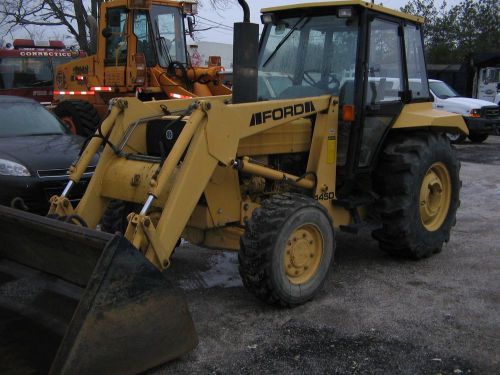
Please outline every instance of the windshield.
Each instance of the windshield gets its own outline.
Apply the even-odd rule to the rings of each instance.
[[[460,95],[453,89],[445,83],[443,82],[436,82],[430,81],[429,84],[431,91],[438,97],[442,99],[444,99],[452,97],[460,97]]]
[[[156,5],[152,5],[150,14],[156,41],[158,48],[159,64],[163,67],[167,67],[172,61],[176,61],[185,64],[187,63],[186,56],[186,50],[183,17],[180,9],[175,7]]]
[[[485,84],[492,83],[496,83],[500,82],[500,69],[490,68],[486,68],[485,71],[485,73],[483,77],[483,80]]]
[[[329,94],[338,96],[343,85],[350,81],[352,86],[356,58],[358,27],[357,18],[348,19],[344,18],[339,18],[335,15],[327,15],[311,17],[294,17],[279,19],[274,24],[266,26],[260,51],[258,89],[259,100],[294,98]]]
[[[48,86],[52,86],[53,82],[53,73],[57,65],[71,61],[73,57],[53,57],[49,58],[45,57],[8,57],[0,59],[0,89],[9,89],[33,87]]]
[[[36,135],[63,134],[67,132],[63,126],[56,117],[43,107],[37,103],[1,102],[0,109],[2,116],[2,120],[0,123],[0,137],[6,137]]]

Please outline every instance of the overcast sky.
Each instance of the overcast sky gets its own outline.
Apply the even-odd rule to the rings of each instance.
[[[232,26],[234,22],[241,22],[243,18],[243,13],[241,8],[238,4],[237,0],[226,0],[227,5],[223,10],[219,9],[213,9],[209,4],[209,0],[202,0],[203,6],[199,8],[199,13],[197,17],[197,29],[202,29],[211,28],[208,30],[199,32],[197,36],[197,42],[202,41],[208,41],[232,44],[233,39],[232,30]],[[322,0],[311,1],[305,0],[247,0],[251,11],[251,21],[260,24],[260,11],[262,8],[274,6],[298,3],[317,2],[321,2]],[[48,27],[42,28],[38,27],[36,37],[43,40],[54,39],[62,39],[67,33],[64,27]],[[410,1],[408,0],[375,0],[376,4],[382,3],[387,7],[398,10]],[[27,33],[22,30],[17,30],[12,37],[17,38],[24,38],[28,37]],[[453,5],[458,4],[461,0],[447,0],[447,5]],[[5,41],[11,41],[10,35],[0,36],[0,38],[5,38]],[[441,4],[443,0],[435,0],[437,7]],[[188,44],[194,43],[188,36]],[[67,38],[64,42],[68,43]]]
[[[243,18],[243,13],[241,8],[238,4],[237,0],[229,0],[227,8],[223,10],[216,10],[212,9],[207,0],[204,0],[204,6],[199,9],[196,28],[203,29],[210,27],[215,28],[198,33],[198,41],[208,41],[226,43],[232,44],[232,26],[234,22],[241,22]],[[251,21],[260,24],[260,10],[267,7],[298,3],[317,2],[322,0],[311,1],[303,0],[246,0],[250,7],[251,15]],[[409,2],[409,0],[376,0],[377,5],[382,2],[384,6],[397,10]],[[447,0],[448,5],[454,5],[459,3],[459,0]],[[436,5],[440,5],[443,0],[435,0]]]

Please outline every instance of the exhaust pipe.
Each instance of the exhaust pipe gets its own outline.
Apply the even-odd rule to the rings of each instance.
[[[259,36],[258,38],[259,28],[258,24],[250,23],[250,11],[248,5],[245,0],[237,0],[243,9],[244,16],[243,22],[235,23],[234,26],[233,51],[233,96],[232,100],[233,104],[252,102],[257,101],[258,50]]]

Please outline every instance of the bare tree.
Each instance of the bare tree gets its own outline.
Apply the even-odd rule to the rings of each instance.
[[[0,6],[0,34],[5,35],[11,35],[15,31],[23,29],[30,35],[41,27],[52,27],[57,26],[66,28],[68,33],[72,35],[81,49],[89,53],[95,52],[95,45],[96,35],[91,35],[96,31],[92,26],[92,21],[89,17],[90,15],[97,21],[99,7],[103,0],[4,0]],[[199,4],[201,5],[205,4],[216,9],[224,9],[230,3],[236,0],[205,0]]]
[[[70,34],[74,37],[81,49],[88,52],[92,52],[90,47],[89,22],[88,17],[90,14],[97,18],[98,10],[100,4],[102,0],[90,0],[90,7],[86,7],[82,0],[5,0],[0,7],[0,30],[5,34],[11,34],[18,29],[24,29],[29,33],[34,28],[60,26],[65,27]]]

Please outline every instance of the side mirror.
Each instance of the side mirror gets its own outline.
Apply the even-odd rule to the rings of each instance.
[[[193,35],[195,22],[194,17],[190,16],[187,17],[188,29],[189,33],[192,38]]]
[[[105,27],[102,31],[102,36],[106,38],[106,39],[112,36],[112,32],[111,28],[107,27]]]

